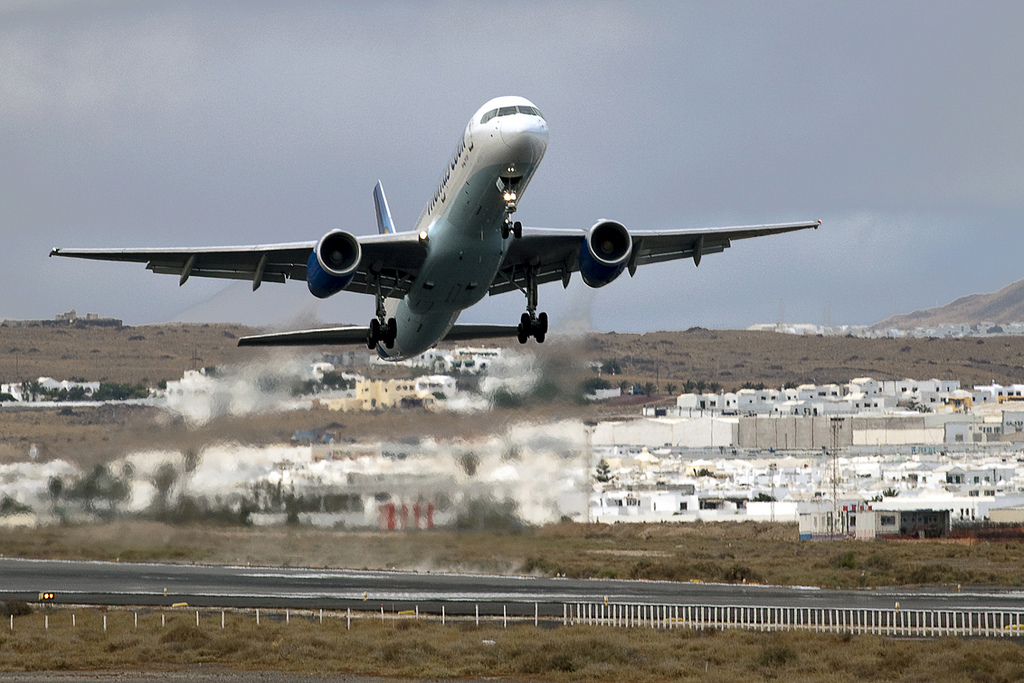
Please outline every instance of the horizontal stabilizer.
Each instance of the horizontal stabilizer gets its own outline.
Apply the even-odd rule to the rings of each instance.
[[[364,326],[345,326],[247,336],[238,339],[238,346],[304,346],[365,344],[367,340],[368,328]],[[453,326],[441,341],[470,341],[475,340],[517,337],[518,328],[514,326],[465,324]]]
[[[348,344],[366,344],[368,330],[364,327],[345,327],[343,328],[323,328],[316,330],[298,330],[294,332],[276,332],[264,335],[253,335],[239,339],[239,346],[319,346],[327,344],[343,345]],[[518,335],[518,328],[512,325],[456,325],[444,337],[441,341],[472,341],[478,339],[511,339]]]
[[[517,326],[464,324],[460,325],[456,324],[443,338],[442,341],[468,341],[484,339],[507,338],[515,338],[518,334],[518,330]]]
[[[367,344],[368,327],[349,326],[343,327],[326,328],[247,336],[239,338],[237,346],[305,346],[328,345]]]

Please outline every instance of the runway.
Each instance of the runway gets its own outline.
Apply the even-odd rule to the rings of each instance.
[[[838,591],[804,587],[687,583],[660,581],[594,580],[467,574],[450,574],[332,569],[32,560],[1,558],[0,563],[0,599],[36,600],[41,591],[55,592],[55,603],[76,604],[164,606],[185,602],[191,606],[204,607],[379,610],[395,611],[418,608],[424,612],[439,612],[443,603],[448,614],[486,614],[533,615],[535,607],[541,615],[561,616],[564,603],[595,602],[673,605],[687,604],[778,607],[891,609],[897,601],[903,609],[936,610],[990,609],[1024,611],[1024,592],[1019,590],[971,587],[959,592],[954,588],[851,590]]]

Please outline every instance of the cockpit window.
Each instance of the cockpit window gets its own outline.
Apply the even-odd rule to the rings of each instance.
[[[542,118],[544,117],[537,108],[532,106],[508,106],[491,110],[484,114],[480,120],[480,124],[484,124],[496,117],[513,115],[518,113],[535,116]]]

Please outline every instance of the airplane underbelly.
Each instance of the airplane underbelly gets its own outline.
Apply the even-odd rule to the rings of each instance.
[[[417,356],[432,348],[448,331],[458,318],[459,311],[447,312],[432,311],[427,315],[418,314],[412,310],[407,300],[402,300],[388,313],[395,317],[397,326],[397,335],[394,347],[389,350],[379,344],[377,348],[380,357],[398,360]]]

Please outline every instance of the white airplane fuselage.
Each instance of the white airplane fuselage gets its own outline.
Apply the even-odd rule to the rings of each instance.
[[[518,97],[501,97],[487,102],[470,120],[434,194],[417,221],[415,232],[427,235],[425,259],[407,295],[401,299],[386,299],[385,310],[397,321],[397,336],[393,348],[388,349],[381,343],[376,346],[379,357],[394,360],[416,356],[433,347],[453,326],[463,310],[479,302],[486,294],[499,269],[512,236],[501,236],[508,209],[502,188],[513,188],[518,202],[545,154],[548,137],[547,124],[541,116],[528,113],[505,113],[481,122],[485,115],[495,110],[508,112],[509,108],[536,109],[528,100]]]

